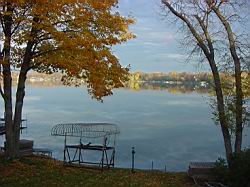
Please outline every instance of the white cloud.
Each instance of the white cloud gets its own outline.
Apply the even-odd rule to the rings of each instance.
[[[158,53],[160,54],[151,55],[154,57],[161,58],[162,60],[167,59],[165,60],[170,60],[183,61],[187,59],[187,55],[182,54],[178,53]]]
[[[162,31],[153,31],[155,32],[151,32],[145,33],[146,38],[152,40],[162,41],[163,40],[165,42],[173,41],[175,38],[175,34],[170,32]]]

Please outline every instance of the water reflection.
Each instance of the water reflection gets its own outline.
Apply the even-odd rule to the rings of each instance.
[[[163,88],[155,90],[149,89],[143,89],[139,92],[132,91],[131,89],[120,89],[115,91],[113,97],[106,97],[103,104],[91,99],[86,90],[82,88],[73,88],[58,86],[49,88],[28,86],[27,89],[24,107],[24,114],[27,114],[28,122],[28,129],[21,137],[26,138],[35,139],[35,147],[45,147],[54,150],[53,154],[58,159],[62,159],[63,142],[63,138],[59,137],[51,137],[50,132],[52,126],[59,123],[78,122],[104,122],[118,124],[121,130],[118,140],[116,163],[118,167],[130,167],[131,163],[131,146],[136,147],[135,166],[142,169],[150,169],[152,160],[154,161],[154,168],[162,170],[166,164],[168,170],[186,170],[190,161],[213,161],[218,157],[224,155],[223,141],[220,132],[220,128],[215,126],[211,118],[210,108],[207,104],[206,94],[200,94],[194,91],[183,94],[172,94],[172,92],[167,92],[167,88]],[[244,146],[250,145],[250,139],[247,135],[244,140]],[[1,101],[1,110],[4,104]],[[250,134],[246,130],[246,134]]]
[[[173,94],[177,94],[181,93],[182,94],[195,92],[201,94],[206,94],[210,92],[211,92],[211,86],[198,84],[193,82],[175,82],[171,83],[157,82],[130,82],[130,84],[128,84],[126,88],[132,90],[138,91],[149,90],[165,90]]]

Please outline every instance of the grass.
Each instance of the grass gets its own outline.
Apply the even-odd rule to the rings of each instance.
[[[188,177],[186,173],[169,173],[153,172],[137,171],[133,173],[126,169],[113,169],[101,171],[96,169],[91,169],[80,167],[65,167],[61,161],[54,160],[38,157],[27,157],[20,160],[10,161],[12,162],[0,160],[0,186],[3,187],[78,187],[82,186],[87,187],[126,187],[189,187],[196,187]]]

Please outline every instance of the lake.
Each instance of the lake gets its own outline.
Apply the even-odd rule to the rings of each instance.
[[[63,153],[63,138],[50,136],[50,131],[53,125],[60,123],[83,122],[104,122],[117,124],[121,131],[117,141],[116,162],[116,167],[130,167],[131,163],[131,147],[135,147],[136,152],[135,157],[135,167],[141,169],[150,169],[152,160],[154,163],[154,168],[163,170],[166,164],[167,170],[174,171],[187,170],[189,162],[194,161],[214,161],[220,156],[224,157],[224,150],[223,141],[219,126],[214,125],[212,119],[211,111],[208,105],[208,98],[206,94],[199,94],[195,92],[187,93],[169,93],[166,89],[160,90],[135,90],[123,89],[115,90],[113,96],[105,98],[103,103],[92,100],[85,88],[76,88],[59,86],[57,87],[41,87],[27,86],[23,115],[28,118],[28,129],[22,133],[22,138],[34,139],[35,147],[43,147],[53,149],[53,156],[58,159],[62,159]],[[248,128],[244,134],[244,146],[250,146],[250,135]],[[3,115],[3,103],[1,99],[1,113]],[[0,137],[1,145],[4,137]]]

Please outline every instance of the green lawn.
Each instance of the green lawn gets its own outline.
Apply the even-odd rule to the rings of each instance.
[[[22,159],[18,161],[7,162],[2,160],[0,162],[0,186],[3,187],[80,187],[84,186],[88,187],[92,186],[103,187],[133,186],[150,187],[195,187],[192,182],[188,177],[186,173],[168,173],[152,172],[136,171],[135,173],[131,173],[130,170],[122,169],[114,169],[106,170],[102,172],[96,169],[90,169],[79,167],[69,167],[63,166],[62,162],[38,157],[28,157]]]

